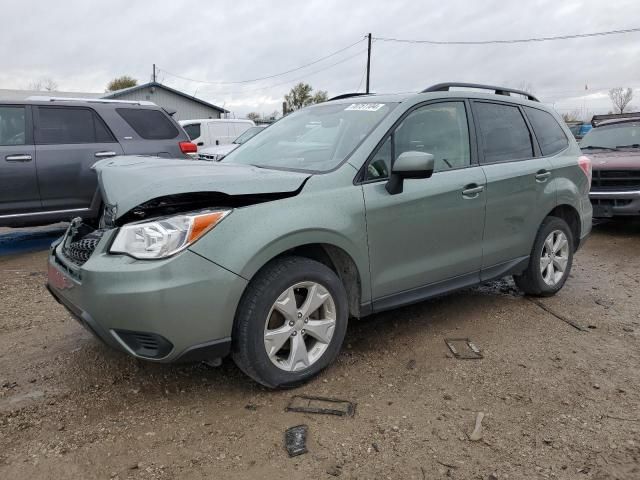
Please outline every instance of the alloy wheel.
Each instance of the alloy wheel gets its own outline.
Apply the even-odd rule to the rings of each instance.
[[[325,287],[316,282],[307,281],[298,283],[286,289],[275,301],[266,319],[264,331],[264,345],[268,356],[272,363],[282,370],[290,372],[299,371],[307,368],[320,359],[330,345],[336,327],[336,310],[334,298]]]
[[[566,234],[560,230],[554,230],[546,238],[543,245],[540,261],[540,269],[544,282],[550,286],[555,286],[560,282],[565,274],[569,258],[569,243]]]

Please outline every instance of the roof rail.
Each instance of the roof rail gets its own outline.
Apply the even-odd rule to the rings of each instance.
[[[346,93],[338,95],[327,100],[328,101],[330,101],[342,99],[353,97],[370,95],[374,95],[371,93],[365,93],[359,92],[361,93],[355,92],[357,93]]]
[[[608,114],[594,115],[591,120],[591,124],[594,128],[604,123],[614,123],[614,121],[640,121],[640,112],[628,112],[630,113],[614,114]]]
[[[496,95],[504,95],[508,96],[512,93],[524,96],[529,100],[539,102],[539,101],[535,96],[530,93],[520,90],[504,87],[470,83],[448,82],[434,85],[420,92],[421,93],[444,91],[450,91],[450,87],[456,87],[471,88],[487,90],[493,90]]]
[[[129,101],[125,100],[112,100],[97,98],[62,97],[41,96],[35,95],[37,96],[30,96],[25,100],[31,101],[66,102],[64,101],[77,102],[101,103],[112,104],[110,103],[120,104],[129,104],[151,106],[155,106],[156,104],[150,101],[134,100]]]

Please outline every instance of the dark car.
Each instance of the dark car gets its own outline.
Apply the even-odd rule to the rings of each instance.
[[[592,122],[593,128],[582,140],[580,144],[581,150],[592,159],[593,176],[590,197],[593,207],[593,218],[605,218],[629,216],[640,216],[640,112],[635,114],[594,116]]]
[[[25,101],[0,101],[0,226],[14,226],[41,225],[67,220],[79,216],[87,219],[98,218],[101,203],[96,176],[91,167],[98,160],[119,155],[140,154],[171,158],[184,157],[197,149],[177,122],[165,110],[150,102],[137,102],[41,97],[33,97]]]

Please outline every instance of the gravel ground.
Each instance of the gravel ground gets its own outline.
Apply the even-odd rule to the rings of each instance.
[[[336,363],[316,379],[295,391],[267,391],[249,380],[227,359],[219,369],[202,365],[164,366],[137,361],[111,350],[94,340],[49,296],[44,287],[46,254],[42,252],[0,257],[0,479],[183,478],[300,478],[425,479],[640,478],[640,224],[608,223],[596,227],[590,240],[576,258],[571,278],[560,293],[537,304],[517,294],[509,281],[502,281],[351,323],[343,352]],[[284,412],[293,393],[348,399],[358,404],[354,418]],[[289,459],[282,445],[286,428],[303,423],[309,426],[308,453]],[[446,337],[468,337],[483,350],[482,360],[453,359],[442,339]],[[478,412],[484,413],[482,438],[476,442],[469,439]],[[561,318],[577,322],[585,331],[574,328]]]

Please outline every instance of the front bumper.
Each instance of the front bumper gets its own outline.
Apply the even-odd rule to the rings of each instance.
[[[590,199],[593,206],[593,218],[608,218],[616,216],[640,216],[640,190],[631,190],[627,191],[623,190],[617,191],[596,190],[590,192]]]
[[[161,362],[191,361],[224,357],[230,351],[232,327],[236,309],[247,282],[243,278],[188,250],[165,260],[141,261],[122,255],[111,255],[105,252],[114,232],[107,232],[88,261],[80,267],[67,260],[62,253],[62,242],[53,245],[49,257],[49,278],[47,287],[52,294],[82,325],[107,344],[136,357]]]

